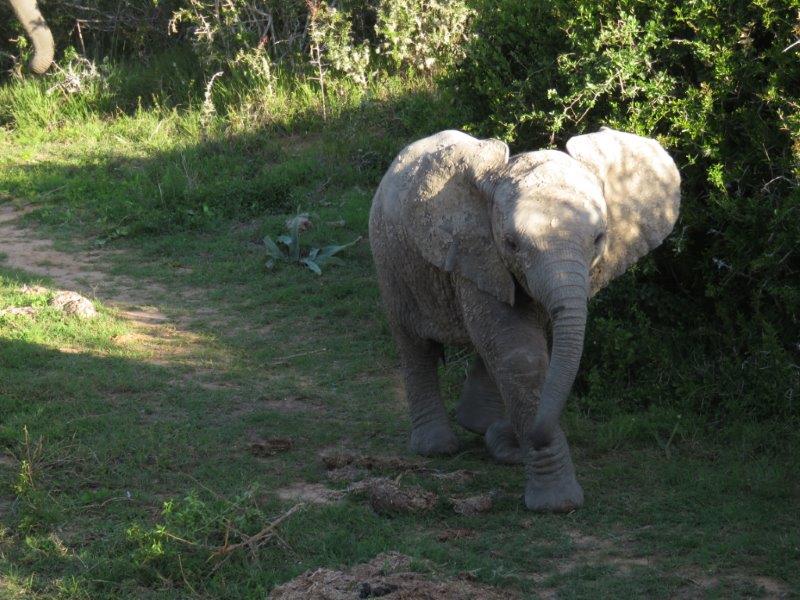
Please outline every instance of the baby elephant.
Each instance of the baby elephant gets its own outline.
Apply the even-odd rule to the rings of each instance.
[[[672,159],[655,140],[605,128],[596,133],[574,137],[567,142],[566,151],[542,150],[509,157],[509,148],[499,140],[479,140],[458,131],[445,131],[413,143],[400,152],[381,181],[371,207],[369,233],[382,296],[399,353],[412,424],[411,450],[425,455],[454,453],[458,447],[439,393],[437,365],[444,344],[473,347],[478,355],[466,380],[456,412],[457,421],[467,429],[484,435],[489,452],[498,462],[524,463],[527,477],[524,498],[527,508],[539,511],[568,511],[583,504],[583,492],[576,479],[568,444],[559,422],[582,356],[588,298],[661,242],[673,229],[680,205],[680,176]]]

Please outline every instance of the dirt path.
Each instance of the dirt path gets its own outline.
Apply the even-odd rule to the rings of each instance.
[[[31,274],[50,278],[58,288],[77,292],[119,309],[125,318],[147,325],[168,322],[167,317],[155,306],[157,298],[165,293],[165,288],[155,282],[135,281],[129,278],[109,275],[106,257],[110,255],[110,250],[66,253],[55,248],[52,241],[43,237],[36,230],[22,226],[18,220],[29,211],[7,203],[0,206],[0,253],[5,255],[3,265]]]
[[[0,254],[4,257],[0,264],[32,275],[50,278],[53,288],[78,292],[116,310],[118,315],[131,324],[133,332],[117,341],[121,344],[135,344],[149,353],[151,362],[158,364],[187,364],[189,357],[199,353],[199,336],[185,328],[180,319],[167,315],[162,308],[164,299],[170,295],[166,287],[156,282],[111,274],[109,257],[116,251],[104,250],[64,252],[55,248],[53,242],[34,229],[22,225],[19,219],[29,211],[7,203],[0,205]]]

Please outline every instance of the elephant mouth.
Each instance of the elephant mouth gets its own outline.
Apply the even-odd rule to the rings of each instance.
[[[540,322],[547,323],[548,335],[548,352],[552,343],[552,315],[540,299],[532,295],[528,285],[522,280],[515,275],[512,275],[514,286],[514,307],[535,311],[539,316]]]
[[[514,306],[521,306],[531,302],[530,294],[526,285],[522,282],[518,276],[512,273],[512,277],[514,285]]]

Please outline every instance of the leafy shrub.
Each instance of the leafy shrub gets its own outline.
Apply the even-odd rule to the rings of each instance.
[[[267,49],[271,60],[288,64],[292,69],[297,70],[299,55],[310,53],[313,61],[315,48],[320,48],[327,67],[364,85],[371,59],[379,54],[386,57],[384,68],[410,68],[422,72],[430,72],[441,66],[447,66],[462,55],[460,48],[464,41],[471,12],[463,1],[415,0],[388,1],[352,0],[337,6],[316,0],[277,0],[264,7],[245,0],[229,0],[219,3],[202,0],[186,0],[185,5],[175,11],[171,24],[172,32],[177,33],[183,25],[198,53],[212,68],[234,61],[242,60],[242,56],[260,49]]]
[[[310,21],[310,38],[324,53],[325,64],[336,73],[351,79],[355,83],[362,86],[366,85],[371,54],[370,45],[365,39],[356,44],[349,14],[321,2],[318,10],[313,11],[313,17]]]
[[[379,7],[376,31],[382,41],[378,49],[384,53],[395,67],[406,67],[422,72],[431,72],[448,66],[463,56],[462,46],[466,38],[468,27],[472,12],[465,3],[459,0],[452,1],[430,0],[382,0]]]
[[[170,31],[174,34],[182,33],[188,36],[197,54],[209,68],[214,69],[241,58],[243,52],[252,50],[267,49],[272,60],[290,58],[301,51],[307,17],[307,6],[300,0],[275,0],[265,5],[254,3],[247,0],[226,0],[222,2],[214,2],[207,0],[184,0],[179,8],[174,12],[170,21]]]
[[[800,352],[800,246],[798,172],[800,46],[791,47],[800,34],[796,3],[786,0],[766,0],[750,3],[704,0],[687,4],[657,0],[646,3],[629,0],[522,2],[509,0],[479,0],[474,36],[451,84],[470,113],[471,128],[480,134],[500,136],[524,150],[559,144],[573,135],[605,125],[658,138],[677,160],[683,179],[681,217],[672,236],[657,253],[599,297],[590,328],[598,345],[586,347],[584,378],[577,387],[588,403],[643,405],[656,401],[686,404],[706,414],[721,415],[734,412],[753,418],[799,414],[795,399],[800,391],[797,363]]]

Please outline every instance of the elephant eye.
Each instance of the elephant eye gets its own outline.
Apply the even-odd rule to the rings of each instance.
[[[605,239],[605,233],[600,232],[596,237],[594,241],[595,248],[599,248],[604,243]]]
[[[599,261],[602,254],[605,248],[606,236],[604,232],[600,232],[595,238],[594,243],[594,258],[592,266]]]
[[[507,249],[512,252],[518,252],[518,245],[516,240],[509,236],[504,237],[504,243]]]

